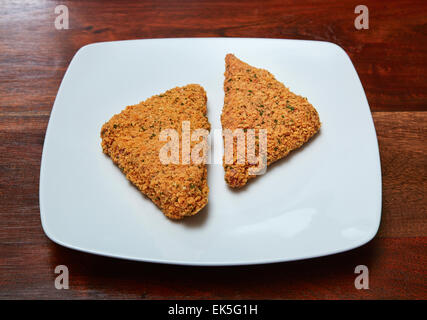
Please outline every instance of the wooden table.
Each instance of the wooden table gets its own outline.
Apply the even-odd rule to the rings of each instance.
[[[427,23],[426,19],[427,1],[362,1],[369,9],[369,30],[356,30],[354,25],[356,1],[227,1],[167,0],[142,2],[132,1],[65,1],[3,1],[0,5],[0,298],[75,298],[212,299],[316,299],[427,298],[426,266],[427,262],[427,210],[425,194],[427,186],[426,155],[427,125]],[[381,226],[378,234],[369,244],[349,252],[327,257],[296,262],[242,267],[200,268],[162,265],[116,260],[73,251],[53,244],[42,231],[39,213],[39,173],[43,142],[50,113],[61,80],[72,57],[81,46],[94,42],[129,39],[170,37],[256,37],[310,39],[334,42],[344,48],[351,58],[363,83],[373,115],[379,141],[383,179],[383,205]],[[370,273],[370,290],[357,290],[354,286],[354,267],[361,264],[368,265]],[[67,265],[70,271],[70,290],[54,289],[54,267],[61,264]],[[56,30],[54,26],[55,14],[54,7],[63,3],[69,8],[70,30]]]

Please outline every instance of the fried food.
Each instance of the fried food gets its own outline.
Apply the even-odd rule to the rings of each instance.
[[[160,149],[168,142],[159,141],[160,132],[165,129],[173,129],[177,131],[181,142],[182,134],[182,124],[185,120],[190,122],[191,129],[211,129],[207,117],[206,94],[202,86],[191,84],[183,87],[177,87],[159,95],[154,96],[136,105],[129,106],[120,113],[113,116],[101,129],[102,147],[104,153],[108,155],[134,185],[157,205],[168,218],[177,219],[197,214],[208,202],[207,168],[205,163],[197,164],[189,164],[175,163],[163,164],[159,156]],[[179,142],[179,154],[181,159],[182,144]],[[189,143],[192,147],[197,143],[193,141]]]
[[[300,147],[319,131],[321,125],[316,109],[308,102],[307,98],[294,94],[280,82],[268,71],[253,67],[235,57],[232,53],[227,55],[225,59],[226,65],[224,85],[225,98],[221,119],[223,130],[228,129],[233,130],[241,128],[246,132],[249,129],[267,129],[267,165],[287,156],[291,151]],[[225,173],[225,179],[230,187],[243,187],[249,179],[257,176],[250,173],[249,168],[254,165],[247,162],[238,164],[234,155],[234,161],[230,164],[223,162]]]

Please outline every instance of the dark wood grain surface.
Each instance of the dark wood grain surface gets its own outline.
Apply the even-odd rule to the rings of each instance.
[[[242,298],[297,299],[390,299],[427,298],[427,202],[425,198],[427,187],[426,155],[427,125],[427,22],[425,1],[364,1],[370,12],[369,30],[356,30],[354,26],[354,7],[360,3],[353,1],[181,1],[177,0],[143,1],[1,1],[0,6],[0,298],[138,298],[148,299],[171,298],[199,298],[238,299]],[[379,141],[383,181],[383,206],[381,227],[376,237],[365,246],[342,254],[304,261],[244,267],[200,268],[139,263],[106,258],[73,251],[54,244],[44,235],[40,222],[38,195],[40,162],[44,137],[51,109],[61,80],[72,57],[81,46],[95,42],[129,39],[183,37],[214,37],[256,37],[309,39],[331,41],[343,47],[351,58],[361,79],[371,107]],[[354,286],[354,267],[360,264],[368,265],[370,272],[370,290],[357,290]],[[54,289],[54,267],[60,264],[68,265],[70,272],[70,290]],[[54,26],[54,7],[60,4],[68,5],[70,17],[70,30],[56,30]]]

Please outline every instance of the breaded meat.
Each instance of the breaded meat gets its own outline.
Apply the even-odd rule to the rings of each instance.
[[[102,147],[104,153],[108,155],[134,185],[160,208],[168,218],[177,219],[197,214],[208,202],[207,168],[205,163],[197,164],[182,164],[182,162],[164,164],[159,156],[161,148],[168,142],[159,140],[161,130],[172,129],[179,133],[179,156],[181,160],[182,123],[188,121],[192,131],[196,129],[211,129],[207,117],[206,94],[204,89],[199,85],[192,84],[182,87],[177,87],[159,95],[154,96],[138,104],[126,107],[122,112],[113,116],[101,129]],[[192,148],[197,142],[191,141],[190,144]]]
[[[316,109],[308,102],[307,98],[294,94],[280,82],[268,71],[253,67],[228,53],[225,59],[226,65],[224,85],[225,99],[221,119],[223,130],[228,129],[233,130],[242,128],[245,132],[249,129],[255,129],[255,133],[260,129],[267,129],[267,165],[287,156],[291,151],[300,147],[319,131],[321,125]],[[225,179],[230,187],[243,187],[248,180],[256,176],[248,170],[254,164],[244,163],[236,163],[236,156],[232,163],[226,163],[224,158]],[[255,136],[256,145],[259,149],[258,136]]]

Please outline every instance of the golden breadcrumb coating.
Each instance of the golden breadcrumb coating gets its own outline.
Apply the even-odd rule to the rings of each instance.
[[[192,129],[210,129],[210,125],[206,116],[207,110],[206,104],[207,100],[205,91],[200,85],[192,84],[182,87],[177,87],[159,95],[154,96],[136,105],[129,106],[120,113],[113,116],[101,129],[102,146],[103,150],[123,172],[126,176],[139,190],[153,201],[164,213],[169,218],[178,219],[198,213],[208,202],[207,168],[205,164],[162,164],[159,157],[160,150],[167,142],[159,140],[160,132],[165,129],[174,129],[179,133],[180,143],[182,135],[182,121],[189,121]],[[190,142],[192,147],[198,142]],[[181,142],[179,146],[181,159]]]
[[[222,128],[231,130],[240,129],[267,129],[267,165],[272,163],[288,155],[290,151],[298,148],[306,142],[319,130],[321,125],[317,111],[304,97],[294,94],[280,82],[268,71],[253,67],[241,61],[231,54],[227,54],[225,59],[226,65],[224,85],[225,98],[221,118]],[[227,165],[224,158],[225,180],[232,187],[243,187],[250,178],[254,178],[257,175],[250,175],[247,170],[254,164],[239,164],[235,162]]]

